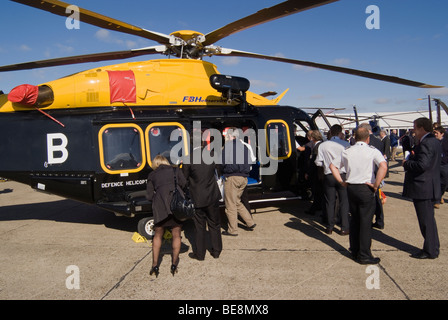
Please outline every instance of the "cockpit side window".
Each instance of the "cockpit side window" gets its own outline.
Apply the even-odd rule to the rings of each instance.
[[[136,125],[132,124],[112,124],[102,127],[99,133],[100,157],[101,165],[104,171],[112,174],[125,173],[130,173],[140,171],[145,165],[144,142],[142,129]]]
[[[280,159],[287,159],[291,154],[291,146],[289,126],[285,121],[279,119],[277,120],[269,120],[265,125],[268,147],[267,149],[270,157]],[[274,136],[278,136],[278,141],[271,141],[271,137],[276,137]]]

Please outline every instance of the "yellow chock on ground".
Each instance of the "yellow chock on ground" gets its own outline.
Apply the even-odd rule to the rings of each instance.
[[[163,237],[165,240],[171,240],[172,238],[172,234],[169,230],[165,230]]]
[[[134,232],[133,237],[132,235],[132,240],[136,243],[142,243],[147,242],[147,239],[139,234],[140,233]]]

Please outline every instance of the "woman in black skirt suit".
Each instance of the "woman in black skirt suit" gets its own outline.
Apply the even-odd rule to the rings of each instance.
[[[159,257],[163,234],[166,228],[171,228],[173,237],[172,240],[172,259],[171,272],[173,275],[177,272],[177,268],[179,261],[179,256],[181,245],[181,235],[182,223],[175,219],[170,209],[170,204],[174,187],[174,174],[176,174],[178,187],[180,189],[186,188],[186,180],[182,172],[179,168],[171,166],[167,159],[164,156],[158,155],[153,159],[153,166],[154,170],[149,175],[147,181],[147,199],[152,201],[152,206],[155,229],[155,234],[153,238],[153,261],[150,275],[155,274],[157,277],[159,273]]]

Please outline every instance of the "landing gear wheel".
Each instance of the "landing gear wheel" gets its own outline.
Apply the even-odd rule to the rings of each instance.
[[[311,189],[306,189],[306,191],[304,193],[304,198],[305,200],[309,200],[313,199],[313,193]]]
[[[155,232],[154,227],[154,218],[152,217],[147,217],[142,219],[138,222],[138,224],[137,228],[139,234],[144,237],[148,240],[151,240],[154,236]]]

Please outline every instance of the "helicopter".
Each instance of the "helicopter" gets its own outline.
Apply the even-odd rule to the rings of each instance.
[[[0,66],[0,73],[129,58],[158,54],[169,58],[140,61],[101,66],[37,85],[24,84],[16,86],[8,93],[0,94],[0,176],[29,185],[34,189],[98,206],[115,214],[131,217],[138,215],[143,217],[138,224],[139,233],[149,239],[153,234],[152,204],[145,197],[147,176],[152,169],[152,161],[156,155],[163,154],[175,165],[179,164],[172,152],[173,148],[179,148],[180,156],[188,156],[190,135],[197,129],[206,135],[212,130],[220,132],[222,136],[202,137],[206,143],[219,142],[226,130],[234,127],[257,133],[248,137],[255,146],[257,161],[252,170],[248,189],[253,202],[309,197],[309,187],[299,178],[302,170],[300,153],[295,146],[296,142],[301,145],[307,142],[305,135],[308,130],[317,129],[316,118],[326,116],[320,109],[313,116],[298,108],[279,104],[287,90],[274,99],[268,99],[272,93],[257,94],[249,91],[250,81],[238,76],[220,74],[216,66],[202,58],[214,56],[245,57],[311,67],[404,85],[423,88],[439,87],[392,76],[342,67],[224,48],[214,45],[220,40],[251,27],[320,6],[331,4],[339,0],[289,0],[259,11],[206,34],[190,30],[182,30],[167,34],[148,30],[78,7],[79,21],[98,27],[144,38],[159,43],[154,46],[136,49],[65,57]],[[11,0],[67,18],[69,4],[58,0]],[[268,132],[276,132],[273,140]]]

